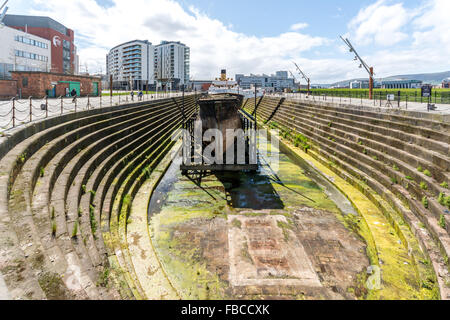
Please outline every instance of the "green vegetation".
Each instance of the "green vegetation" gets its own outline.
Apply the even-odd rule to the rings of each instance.
[[[44,169],[42,166],[40,169],[40,177],[43,178],[45,173]]]
[[[399,167],[395,164],[394,163],[393,168],[395,171],[400,171]]]
[[[449,187],[448,183],[445,181],[441,184],[439,185],[442,187],[448,189]]]
[[[446,229],[446,224],[445,217],[442,213],[440,216],[439,225],[441,228]]]
[[[27,156],[26,153],[24,153],[20,155],[18,159],[18,160],[21,164],[25,163],[26,157]]]
[[[81,190],[82,188],[82,195],[86,194],[86,185],[82,185]]]
[[[52,237],[56,237],[57,227],[56,223],[54,220],[52,223]]]
[[[423,172],[423,168],[420,166],[416,169],[420,172]]]
[[[95,217],[95,209],[91,204],[90,206],[90,218],[91,230],[95,239],[95,235],[97,230],[97,223]]]
[[[421,182],[420,184],[420,188],[423,190],[428,190],[428,186],[425,182]]]
[[[400,101],[418,102],[422,102],[426,103],[428,101],[427,98],[421,98],[421,89],[374,89],[374,98],[377,100],[386,100],[388,94],[394,94],[397,102],[397,95],[400,90]],[[326,95],[332,97],[338,97],[347,98],[349,97],[357,99],[369,99],[369,89],[310,89],[311,93],[314,95]],[[431,99],[432,103],[450,103],[450,89],[438,88],[433,90],[432,97]]]
[[[398,184],[398,182],[397,178],[393,177],[391,177],[391,182],[394,184]]]
[[[405,176],[405,179],[412,181],[414,181],[414,179],[410,176]]]
[[[55,218],[55,209],[56,208],[52,207],[51,214],[51,219],[54,220]]]
[[[445,193],[440,192],[442,193],[439,194],[438,201],[439,203],[444,206],[446,205],[446,197]]]
[[[73,228],[72,233],[72,238],[75,239],[77,238],[78,232],[78,221],[76,221]]]
[[[131,91],[126,91],[128,92],[113,92],[113,96],[129,96],[131,95]],[[156,94],[156,92],[154,91],[143,91],[143,94]],[[110,92],[104,92],[103,91],[102,96],[111,96]],[[134,91],[135,95],[136,98],[137,96],[138,90]],[[162,94],[166,92],[158,92],[158,94]]]
[[[94,190],[91,190],[89,191],[93,198],[94,196],[95,198],[96,192]]]
[[[233,227],[235,227],[241,229],[242,224],[240,220],[236,219],[233,219],[232,223]]]
[[[432,177],[432,175],[430,171],[428,170],[424,170],[423,172],[426,176],[431,177]]]
[[[426,196],[422,198],[422,203],[427,210],[429,208],[429,204],[428,199]]]
[[[101,273],[97,282],[97,286],[106,287],[107,287],[109,280],[109,276],[110,272],[108,267],[105,267],[102,273]]]
[[[372,160],[378,161],[378,157],[376,156],[371,157],[374,159]]]

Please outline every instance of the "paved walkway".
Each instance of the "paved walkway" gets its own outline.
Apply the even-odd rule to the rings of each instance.
[[[292,100],[308,102],[315,101],[328,102],[349,105],[369,107],[388,109],[396,109],[420,112],[428,112],[436,114],[450,115],[450,104],[436,104],[437,109],[434,111],[427,111],[427,103],[401,101],[399,106],[397,101],[392,102],[390,106],[386,100],[375,100],[352,98],[345,97],[319,96],[309,96],[309,98],[306,94],[292,93],[290,94],[282,94],[268,95],[275,97],[283,97]]]

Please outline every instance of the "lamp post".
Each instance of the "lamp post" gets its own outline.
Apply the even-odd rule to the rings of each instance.
[[[357,52],[349,40],[346,38],[344,39],[341,35],[340,37],[345,44],[349,47],[350,51],[350,52],[355,54],[355,56],[354,60],[357,61],[359,60],[360,64],[359,68],[364,68],[368,72],[369,76],[369,99],[372,100],[373,98],[374,77],[374,71],[373,67],[369,67]]]

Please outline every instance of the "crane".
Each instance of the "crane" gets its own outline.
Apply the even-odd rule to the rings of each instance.
[[[350,53],[354,53],[355,55],[354,61],[358,61],[359,59],[360,64],[359,68],[364,68],[368,73],[370,78],[369,79],[369,98],[371,101],[373,97],[374,77],[374,72],[373,67],[369,67],[356,51],[356,50],[348,39],[346,38],[344,39],[341,35],[340,37],[342,40],[349,48]]]
[[[8,9],[10,9],[5,5],[7,4],[9,0],[6,0],[0,8],[0,13],[1,11],[0,15],[0,24],[3,25],[3,22],[2,22],[5,16]],[[2,12],[1,12],[2,9],[4,11]]]
[[[308,85],[307,84],[308,95],[310,91],[310,78],[306,76],[304,72],[301,70],[297,64],[298,63],[293,62],[297,70],[302,77],[302,78],[306,80]]]

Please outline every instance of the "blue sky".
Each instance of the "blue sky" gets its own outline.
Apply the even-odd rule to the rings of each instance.
[[[386,76],[399,74],[446,71],[450,70],[449,60],[450,52],[450,0],[324,0],[317,1],[295,0],[239,0],[218,1],[198,0],[10,0],[10,13],[47,15],[75,30],[81,62],[91,73],[105,70],[105,55],[111,47],[134,38],[147,39],[154,43],[164,40],[180,40],[191,47],[192,78],[211,78],[216,76],[220,69],[227,68],[232,73],[272,73],[278,70],[293,70],[292,60],[296,60],[317,83],[331,82],[349,78],[365,76],[339,38],[341,34],[350,38],[369,65],[373,65],[378,76]]]

